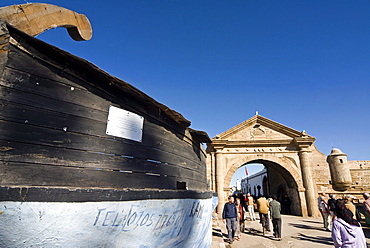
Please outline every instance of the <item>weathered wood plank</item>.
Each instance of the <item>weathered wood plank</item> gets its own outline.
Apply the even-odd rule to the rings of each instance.
[[[109,104],[107,100],[92,93],[80,85],[68,80],[58,77],[55,79],[52,77],[47,78],[42,76],[36,76],[27,72],[16,70],[8,67],[4,72],[0,81],[0,85],[23,92],[35,94],[35,96],[41,97],[51,98],[59,103],[65,102],[102,111],[106,111]]]
[[[46,185],[51,186],[64,186],[75,187],[78,185],[84,185],[84,187],[112,187],[127,188],[131,187],[136,188],[162,188],[175,189],[175,182],[170,179],[172,178],[164,178],[160,176],[154,176],[143,173],[126,173],[114,171],[108,171],[88,169],[81,170],[81,169],[71,167],[53,166],[38,164],[35,166],[28,164],[24,164],[9,162],[5,164],[0,162],[0,181],[2,185],[19,185],[42,186]]]
[[[38,108],[52,111],[62,113],[88,118],[92,118],[98,120],[105,120],[107,117],[107,111],[100,111],[96,109],[83,107],[83,106],[61,101],[51,98],[38,95],[31,93],[19,91],[9,88],[0,85],[0,92],[2,95],[2,100],[10,102],[17,103]],[[109,105],[107,104],[107,110]]]
[[[105,135],[106,123],[90,119],[56,113],[54,111],[44,110],[38,108],[30,107],[26,105],[17,105],[0,101],[0,119],[15,121],[14,126],[21,133],[24,128],[25,124],[30,125],[39,127],[37,130],[41,136],[50,136],[54,131],[56,136],[51,144],[55,144],[55,140],[62,140],[66,135],[66,131],[75,135],[79,134],[79,136],[86,134],[88,140],[97,138],[99,143],[103,138],[108,139],[110,143],[114,140],[131,144],[135,146],[140,145],[147,147],[151,147],[152,150],[161,151],[185,157],[188,159],[196,161],[199,160],[193,150],[192,144],[188,144],[188,148],[184,149],[186,143],[185,138],[181,139],[177,138],[172,132],[169,132],[163,128],[145,121],[143,140],[143,144],[139,144],[115,137]],[[46,139],[39,136],[39,138],[35,137],[29,138],[35,141],[39,139]],[[16,136],[23,137],[25,133]],[[111,151],[111,153],[117,153],[117,151]],[[23,142],[30,142],[27,139]],[[159,158],[151,157],[154,160]],[[9,129],[14,129],[12,125]],[[96,137],[89,137],[91,136],[98,136]]]
[[[29,202],[36,201],[59,202],[80,202],[119,201],[145,200],[160,199],[208,199],[212,197],[212,191],[203,192],[186,190],[178,191],[180,190],[161,190],[153,189],[155,190],[118,189],[92,188],[77,188],[72,190],[67,188],[39,187],[0,187],[0,201],[24,201]]]
[[[142,144],[137,142],[126,140],[124,142],[108,137],[102,137],[71,132],[67,130],[51,128],[47,128],[36,126],[31,122],[23,123],[11,123],[0,120],[1,129],[0,130],[0,139],[5,140],[49,147],[88,151],[96,153],[115,154],[119,156],[129,156],[157,161],[164,163],[187,165],[191,168],[198,165],[200,159],[193,153],[191,145],[176,146],[174,141],[169,148],[161,145],[161,140],[157,140],[157,144],[155,147]],[[152,137],[146,137],[147,140]]]
[[[201,178],[205,176],[205,171],[201,169],[201,164],[197,165],[197,167],[186,164],[173,164],[160,162],[128,156],[104,153],[97,153],[81,150],[77,150],[30,144],[12,142],[0,141],[0,148],[2,151],[0,154],[0,161],[10,161],[24,163],[37,164],[41,163],[45,164],[81,168],[112,170],[120,171],[119,170],[143,173],[156,173],[169,176],[176,176],[181,175],[186,178]]]
[[[54,166],[39,164],[35,166],[31,164],[26,164],[11,162],[0,162],[0,181],[1,185],[46,186],[44,185],[63,187],[77,187],[82,185],[85,187],[96,187],[131,188],[142,189],[147,188],[170,189],[176,189],[176,182],[180,180],[190,180],[183,177],[173,177],[154,174],[138,173],[130,173],[115,171],[87,169],[81,169],[72,167]],[[197,188],[204,187],[204,181],[199,181],[191,180],[192,188]]]

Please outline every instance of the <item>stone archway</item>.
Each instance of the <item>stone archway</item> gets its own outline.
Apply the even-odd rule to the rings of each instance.
[[[262,192],[268,192],[272,194],[278,195],[278,190],[279,186],[284,188],[285,192],[289,194],[293,202],[297,203],[293,213],[299,215],[307,215],[305,192],[302,179],[301,178],[301,173],[297,165],[294,161],[286,157],[280,157],[275,155],[265,154],[256,154],[246,155],[242,153],[230,155],[234,158],[231,158],[226,153],[225,155],[226,161],[231,164],[227,172],[225,172],[224,189],[223,197],[228,197],[229,190],[226,185],[229,185],[233,175],[241,166],[252,163],[256,163],[263,164],[268,170],[268,174],[272,174],[279,180],[264,179],[265,181],[262,186],[264,188]],[[219,193],[220,198],[222,197]]]
[[[208,177],[210,185],[210,189],[216,191],[219,195],[217,210],[219,214],[222,212],[223,205],[229,193],[229,184],[232,177],[236,170],[243,165],[248,163],[255,162],[266,164],[273,170],[274,170],[290,180],[291,188],[294,189],[297,199],[300,203],[297,212],[305,216],[318,216],[317,203],[317,183],[313,175],[313,171],[330,175],[324,155],[318,151],[314,145],[315,138],[306,134],[304,131],[300,132],[272,121],[256,114],[255,116],[217,136],[212,139],[212,143],[208,144],[207,151],[207,155]],[[313,168],[314,163],[318,163],[314,169]]]

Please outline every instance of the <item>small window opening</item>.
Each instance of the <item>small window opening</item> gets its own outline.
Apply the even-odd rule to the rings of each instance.
[[[184,182],[177,181],[177,190],[187,190],[187,184],[188,183]]]
[[[342,163],[343,163],[343,159],[339,159],[339,162]]]

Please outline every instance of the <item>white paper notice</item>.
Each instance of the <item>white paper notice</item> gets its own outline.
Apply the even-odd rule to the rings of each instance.
[[[106,130],[106,134],[109,135],[123,138],[133,140],[140,142],[142,141],[142,137],[144,117],[138,115],[134,113],[112,106],[110,106],[109,111]]]

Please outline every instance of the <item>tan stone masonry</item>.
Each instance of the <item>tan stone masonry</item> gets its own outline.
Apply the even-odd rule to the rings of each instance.
[[[293,203],[292,210],[294,214],[306,216],[318,216],[317,201],[318,193],[352,194],[361,200],[361,193],[370,191],[370,161],[346,161],[346,156],[339,159],[347,164],[337,167],[333,167],[336,173],[335,180],[346,177],[352,180],[350,184],[339,184],[346,188],[339,191],[334,189],[329,165],[326,156],[317,149],[314,143],[316,139],[303,131],[298,131],[258,115],[256,115],[242,123],[212,138],[212,142],[207,147],[207,176],[209,188],[219,194],[219,203],[216,212],[221,213],[223,205],[229,194],[229,184],[236,170],[247,163],[260,163],[266,166],[268,174],[268,187],[269,194],[279,194],[283,192],[290,195]],[[342,171],[336,171],[336,168],[349,169],[351,176],[345,175],[341,176]]]

